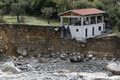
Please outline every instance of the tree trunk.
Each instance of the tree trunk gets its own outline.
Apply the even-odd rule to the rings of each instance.
[[[48,17],[48,24],[50,24],[50,19]]]
[[[17,14],[17,21],[20,22],[19,18],[19,14]]]
[[[3,12],[4,12],[2,8],[1,18],[2,17],[3,19]]]

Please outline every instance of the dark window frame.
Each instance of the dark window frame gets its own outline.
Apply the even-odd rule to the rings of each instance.
[[[76,29],[76,32],[79,32],[79,29]]]
[[[100,27],[99,25],[98,30],[101,31],[101,26]]]

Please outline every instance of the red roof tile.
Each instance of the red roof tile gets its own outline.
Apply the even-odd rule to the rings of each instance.
[[[81,9],[71,10],[69,11],[72,11],[79,14],[84,15],[86,15],[97,14],[106,13],[104,11],[93,8],[89,8],[85,9]]]

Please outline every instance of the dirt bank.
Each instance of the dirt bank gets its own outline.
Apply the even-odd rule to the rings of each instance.
[[[0,52],[1,54],[10,55],[14,55],[19,56],[19,54],[17,53],[21,52],[25,53],[29,56],[37,56],[39,54],[46,54],[57,53],[70,52],[68,53],[80,52],[81,54],[85,54],[89,52],[90,50],[95,56],[100,57],[106,56],[111,57],[118,57],[119,59],[120,51],[120,39],[116,37],[106,37],[98,39],[97,38],[93,39],[89,39],[87,43],[78,42],[75,40],[69,40],[61,39],[60,36],[60,32],[56,32],[54,31],[54,27],[41,26],[37,26],[19,25],[0,25]]]

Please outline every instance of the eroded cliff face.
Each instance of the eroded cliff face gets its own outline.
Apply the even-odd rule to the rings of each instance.
[[[106,37],[98,39],[89,39],[86,43],[78,42],[75,40],[61,39],[60,36],[60,32],[58,31],[59,32],[54,31],[54,27],[41,26],[37,26],[19,25],[0,25],[0,53],[6,55],[12,55],[19,56],[20,54],[30,56],[37,56],[39,54],[52,54],[52,53],[56,54],[67,53],[69,52],[70,54],[77,53],[85,54],[89,52],[89,51],[94,55],[98,57],[108,56],[111,57],[118,57],[119,59],[120,47],[120,39],[116,37]]]

